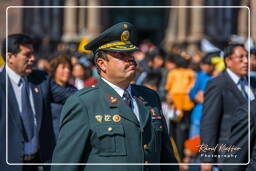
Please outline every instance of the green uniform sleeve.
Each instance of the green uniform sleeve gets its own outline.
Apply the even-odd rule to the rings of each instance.
[[[84,147],[87,147],[86,144],[88,140],[89,132],[89,119],[86,108],[79,96],[74,95],[69,98],[66,102],[62,110],[61,117],[60,127],[60,131],[56,146],[54,152],[53,156],[52,163],[86,163],[86,157]],[[71,171],[69,170],[76,171],[82,168],[81,166],[75,165],[52,165],[51,171]]]

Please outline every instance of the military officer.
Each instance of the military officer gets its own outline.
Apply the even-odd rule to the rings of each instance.
[[[99,170],[110,171],[141,171],[146,170],[151,171],[178,170],[178,166],[172,165],[150,165],[150,163],[177,163],[168,137],[166,125],[162,114],[160,101],[156,92],[145,87],[129,84],[135,78],[136,62],[131,53],[139,49],[134,44],[134,39],[135,29],[133,25],[127,22],[121,22],[111,27],[102,33],[88,44],[85,48],[94,52],[96,65],[101,78],[97,85],[83,89],[68,99],[62,110],[60,132],[53,157],[53,163],[84,163],[93,163],[96,165],[70,165],[66,166],[52,165],[52,171],[76,171],[80,170],[89,171],[95,171]],[[109,164],[118,163],[120,165],[109,165],[105,166],[94,163],[102,163]],[[121,165],[120,163],[126,164],[129,163],[135,165]]]

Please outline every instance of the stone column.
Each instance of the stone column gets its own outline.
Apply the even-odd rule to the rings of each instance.
[[[198,7],[196,8],[192,8],[191,10],[190,21],[190,30],[188,40],[190,44],[189,45],[188,49],[191,51],[193,51],[197,49],[196,44],[197,43],[202,39],[203,35],[203,8]],[[191,6],[204,6],[203,1],[199,0],[192,0],[191,2]]]
[[[182,43],[186,41],[186,28],[188,27],[187,20],[187,14],[188,8],[178,8],[178,35],[177,39],[178,43]],[[180,7],[181,6],[186,6],[188,1],[184,0],[180,0],[182,1],[178,1]]]
[[[238,35],[242,37],[247,38],[248,36],[248,14],[249,12],[247,8],[241,8],[239,9],[238,20]],[[241,6],[249,6],[249,2],[247,1],[241,1]]]
[[[256,2],[255,0],[251,0],[250,3],[251,18],[251,36],[255,42],[256,40]],[[254,44],[255,45],[256,47],[256,44]]]
[[[93,36],[95,36],[99,34],[101,30],[100,19],[100,10],[102,9],[94,7],[92,8],[88,8],[88,21],[87,19],[88,23],[87,24],[88,28],[88,32]],[[88,2],[88,6],[100,6],[100,1],[98,0],[89,0]]]
[[[169,12],[169,16],[168,25],[166,30],[165,37],[163,43],[164,41],[164,47],[168,50],[170,49],[172,45],[176,42],[177,38],[177,26],[176,28],[178,21],[177,22],[178,18],[178,8],[170,8]],[[172,0],[170,5],[175,6],[178,4],[176,0]]]
[[[80,33],[84,32],[86,24],[85,22],[86,20],[87,15],[86,12],[86,8],[81,8],[77,9],[79,10],[79,27],[78,25],[79,29],[79,33]],[[79,6],[86,6],[86,4],[85,0],[79,0]]]
[[[63,41],[68,42],[68,41],[72,41],[76,36],[76,25],[77,27],[76,18],[76,8],[65,8],[64,11],[64,26]],[[66,0],[64,5],[67,6],[76,6],[76,0]]]
[[[23,10],[25,9],[19,8],[9,8],[8,11],[8,19],[7,17],[8,23],[8,34],[18,33],[22,32],[23,26]],[[0,14],[1,12],[0,19],[0,42],[4,41],[3,40],[6,36],[6,9],[8,6],[23,5],[21,0],[9,0],[7,1],[0,1]],[[0,49],[2,49],[2,44],[1,42],[0,45]],[[1,57],[1,53],[0,55]]]
[[[22,13],[24,9],[22,8],[9,8],[8,11],[8,34],[18,33],[22,32],[22,15],[23,15]],[[19,4],[15,4],[15,5],[19,6],[17,5],[21,5],[23,4],[16,1]],[[5,17],[5,8],[4,10],[4,14],[3,16]],[[5,27],[5,22],[4,24]],[[5,21],[5,19],[3,20]],[[5,28],[4,29],[5,31]],[[5,38],[5,35],[4,36]]]
[[[190,31],[189,40],[193,42],[195,41],[199,41],[203,36],[203,8],[192,8],[190,17],[191,23]],[[191,2],[192,7],[193,6],[204,6],[203,1],[193,0]]]

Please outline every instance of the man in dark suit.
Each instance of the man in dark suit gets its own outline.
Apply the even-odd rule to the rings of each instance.
[[[37,163],[47,162],[50,163],[53,150],[55,144],[51,118],[50,105],[51,102],[64,103],[67,98],[77,90],[73,88],[69,89],[63,88],[57,85],[54,81],[49,78],[47,74],[41,71],[31,69],[35,59],[33,52],[33,42],[31,38],[22,34],[8,35],[8,48],[6,52],[5,39],[3,45],[3,55],[7,55],[7,61],[4,70],[0,74],[0,91],[1,97],[0,130],[0,155],[1,171],[34,171],[38,170],[38,166],[19,165],[11,166],[8,164]],[[6,102],[6,95],[8,99]]]
[[[233,115],[237,108],[243,104],[247,103],[248,99],[251,98],[250,100],[254,99],[255,93],[255,86],[248,87],[248,81],[247,77],[248,65],[248,56],[247,52],[242,45],[235,44],[237,45],[230,45],[225,49],[225,53],[224,58],[227,69],[220,75],[213,79],[208,82],[205,94],[205,99],[203,107],[203,114],[202,116],[200,133],[201,137],[201,161],[204,163],[223,163],[223,158],[221,149],[223,145],[227,144],[230,136],[230,122]],[[202,165],[202,170],[207,171],[212,169],[212,165],[211,164],[207,165]]]
[[[70,97],[65,104],[61,116],[61,124],[60,131],[53,157],[53,163],[96,163],[93,165],[70,165],[66,166],[52,165],[52,171],[76,171],[80,170],[89,171],[98,171],[102,170],[107,171],[139,171],[146,170],[151,171],[178,170],[178,166],[171,166],[147,165],[148,163],[177,163],[173,151],[171,147],[164,118],[162,114],[161,105],[159,98],[156,92],[147,88],[130,84],[135,77],[136,62],[131,53],[138,49],[132,42],[135,30],[133,25],[127,22],[122,22],[113,26],[105,31],[87,45],[86,49],[94,51],[95,56],[95,60],[101,79],[97,85],[85,89]],[[107,166],[96,164],[97,163],[121,163],[125,164],[129,163],[146,164],[146,165],[121,165]]]
[[[256,99],[254,99],[250,104],[250,154],[250,158],[248,158],[248,148],[249,150],[248,143],[248,137],[249,133],[248,126],[248,103],[246,103],[239,108],[234,114],[234,116],[231,121],[231,134],[229,142],[229,146],[233,146],[240,147],[238,148],[240,149],[229,152],[229,154],[231,154],[236,157],[225,158],[224,161],[226,163],[241,163],[245,164],[249,162],[250,161],[249,165],[230,165],[222,166],[223,171],[230,171],[228,170],[237,171],[252,171],[256,170],[256,141],[255,143],[256,135]]]

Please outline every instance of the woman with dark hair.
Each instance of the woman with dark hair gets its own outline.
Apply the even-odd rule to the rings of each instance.
[[[66,87],[73,87],[73,86],[69,84],[69,79],[70,81],[71,75],[72,67],[70,59],[67,56],[63,55],[59,55],[55,57],[50,61],[50,75],[55,82],[61,86]],[[62,105],[54,103],[51,104],[52,119],[55,137],[55,139],[57,138],[59,131],[59,126],[60,114],[62,109]]]
[[[89,86],[94,85],[97,83],[97,79],[92,76],[92,69],[88,66],[84,66],[83,64],[79,63],[78,63],[74,65],[72,73],[74,78],[73,83],[72,83],[76,88],[80,90],[81,89]]]

